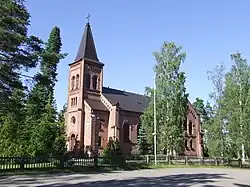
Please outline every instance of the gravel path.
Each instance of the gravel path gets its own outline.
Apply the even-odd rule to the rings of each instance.
[[[148,170],[130,171],[106,173],[94,174],[61,174],[39,175],[10,176],[0,176],[0,186],[9,186],[7,187],[16,186],[22,187],[26,186],[63,187],[78,187],[82,186],[87,187],[102,187],[143,186],[147,187],[151,186],[158,187],[164,186],[165,187],[172,187],[176,186],[181,187],[188,186],[197,187],[231,187],[235,186],[242,187],[250,187],[250,170],[231,169],[211,168],[167,168],[169,169]]]

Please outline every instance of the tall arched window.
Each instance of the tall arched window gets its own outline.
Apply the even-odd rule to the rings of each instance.
[[[190,142],[190,149],[193,151],[195,151],[194,141],[191,139]]]
[[[193,128],[192,130],[193,126],[193,125],[191,121],[189,121],[189,134],[192,135],[193,133]]]
[[[80,77],[78,73],[76,76],[76,89],[79,89],[79,87],[80,79],[79,81]]]
[[[127,123],[126,122],[123,126],[123,139],[124,143],[128,143],[129,141],[129,124]]]
[[[185,149],[188,150],[189,150],[188,145],[188,141],[189,140],[185,139]]]
[[[92,78],[92,87],[95,91],[97,88],[97,76],[95,74]]]
[[[90,86],[90,75],[91,74],[87,73],[86,78],[86,88],[88,88],[89,90]]]
[[[73,151],[75,146],[76,139],[75,134],[72,134],[70,138],[70,151]]]
[[[75,86],[75,77],[74,75],[71,79],[71,90],[74,90]]]

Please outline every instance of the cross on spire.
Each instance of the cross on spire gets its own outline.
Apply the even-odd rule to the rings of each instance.
[[[89,20],[91,16],[88,12],[87,18],[86,16],[87,22],[88,24],[89,22]]]

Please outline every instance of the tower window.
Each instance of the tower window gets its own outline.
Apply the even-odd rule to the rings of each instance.
[[[76,76],[76,89],[79,89],[79,85],[80,79],[79,81],[80,77],[78,73]]]
[[[97,88],[97,76],[95,74],[92,78],[92,87],[95,91]]]
[[[71,79],[71,90],[74,90],[75,86],[75,77],[74,75]]]
[[[73,106],[77,105],[77,97],[73,97],[75,98],[71,98],[71,106]]]
[[[90,75],[91,74],[87,73],[86,78],[86,86],[89,90],[90,86]]]

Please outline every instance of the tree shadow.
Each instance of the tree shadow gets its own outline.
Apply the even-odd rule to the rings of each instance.
[[[73,167],[58,169],[40,168],[34,168],[22,170],[5,170],[0,173],[0,179],[5,178],[9,176],[18,175],[23,175],[38,176],[51,174],[60,176],[61,174],[68,173],[90,174],[105,173],[112,173],[122,169],[121,168],[115,167],[97,167],[89,166],[91,167],[85,166],[86,167],[78,166],[80,167],[75,166],[77,167]]]
[[[135,186],[145,186],[143,187],[155,186],[159,187],[164,186],[164,187],[171,186],[186,187],[197,184],[203,185],[203,187],[219,187],[221,186],[210,184],[216,182],[216,180],[228,180],[232,179],[223,174],[214,174],[200,173],[198,174],[184,174],[168,175],[161,177],[137,177],[129,179],[122,179],[106,180],[94,181],[80,182],[78,181],[89,179],[89,176],[84,176],[82,175],[78,176],[58,177],[54,176],[54,180],[51,179],[53,182],[49,184],[44,184],[49,179],[44,178],[43,181],[44,183],[39,183],[40,187],[60,187],[58,186],[65,187],[82,187],[80,186],[89,187],[112,187]],[[10,185],[13,184],[25,185],[34,183],[39,184],[36,182],[34,182],[34,178],[31,182],[28,177],[25,181],[15,181],[15,183],[6,183]],[[55,183],[54,184],[55,180],[61,181]],[[69,184],[70,180],[73,184]]]
[[[241,184],[235,183],[234,184],[235,186],[242,187],[250,187],[250,185]]]

